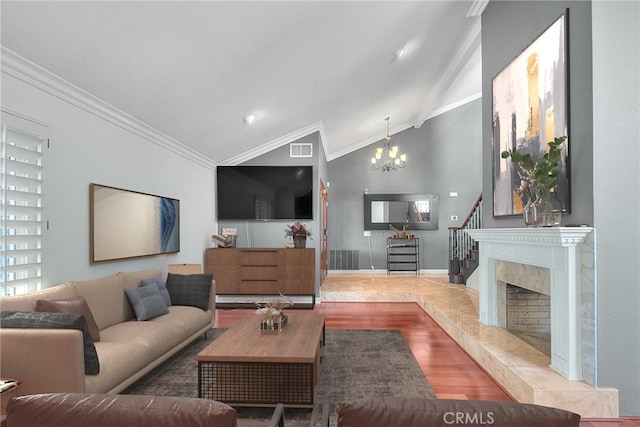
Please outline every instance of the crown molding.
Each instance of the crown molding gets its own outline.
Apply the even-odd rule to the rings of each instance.
[[[455,80],[458,75],[475,51],[481,44],[481,21],[476,18],[476,21],[471,28],[464,41],[452,59],[447,65],[434,89],[425,95],[422,110],[417,114],[415,122],[415,127],[420,127],[428,117],[434,117],[432,109],[436,103],[436,99],[448,89]]]
[[[417,123],[411,122],[406,122],[398,126],[392,127],[390,131],[391,135],[394,135],[405,130],[413,127],[420,128],[424,122],[478,99],[482,98],[482,94],[480,91],[459,100],[432,111],[423,119]],[[331,161],[372,144],[381,140],[386,136],[386,132],[380,135],[365,140],[330,154],[327,156],[327,160]]]
[[[472,17],[481,16],[484,10],[488,4],[490,0],[474,0],[470,8],[467,13],[466,17]]]
[[[326,146],[327,142],[323,121],[319,121],[293,131],[287,134],[277,138],[255,148],[242,153],[236,156],[231,157],[219,163],[219,165],[230,166],[237,165],[269,152],[282,146],[298,140],[316,132],[320,133],[320,140],[326,156],[327,150]]]
[[[111,123],[163,148],[202,166],[209,169],[214,170],[217,163],[175,139],[157,130],[78,87],[5,47],[0,45],[0,70],[4,73],[13,77]]]
[[[432,111],[428,116],[424,118],[423,122],[420,125],[425,121],[433,118],[440,115],[457,108],[471,102],[476,100],[482,98],[482,92],[478,92],[444,106]]]

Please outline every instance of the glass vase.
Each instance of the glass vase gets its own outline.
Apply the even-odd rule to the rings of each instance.
[[[537,207],[534,202],[528,201],[523,209],[523,219],[526,227],[536,227],[537,215]]]
[[[552,227],[561,225],[562,213],[562,208],[561,204],[557,198],[555,192],[546,192],[538,195],[534,202],[527,202],[523,210],[523,217],[526,227]]]
[[[276,334],[280,331],[280,326],[277,320],[272,315],[268,315],[262,320],[260,326],[261,334]]]

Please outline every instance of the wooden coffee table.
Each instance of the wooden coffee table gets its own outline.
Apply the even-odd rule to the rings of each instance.
[[[235,406],[265,407],[283,403],[285,407],[313,408],[316,394],[324,343],[325,319],[323,314],[315,314],[288,312],[288,323],[282,331],[274,335],[262,335],[260,329],[261,314],[248,314],[195,357],[198,363],[198,397],[216,400]]]

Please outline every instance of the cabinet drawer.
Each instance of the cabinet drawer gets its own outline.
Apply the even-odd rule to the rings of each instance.
[[[262,266],[273,266],[277,265],[277,251],[241,251],[240,256],[240,264],[243,266],[251,265]]]
[[[235,249],[229,248],[208,248],[206,251],[206,265],[217,266],[234,265],[238,263],[238,257],[239,253]]]
[[[247,265],[243,265],[240,269],[240,280],[245,281],[271,281],[278,280],[278,271],[277,266],[273,265],[274,266],[255,265],[257,266]]]

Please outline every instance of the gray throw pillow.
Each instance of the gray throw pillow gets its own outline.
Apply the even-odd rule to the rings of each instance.
[[[161,296],[159,290],[153,286],[144,286],[146,287],[130,288],[126,288],[125,292],[136,314],[136,318],[140,321],[149,320],[158,316],[169,313],[169,310]]]
[[[97,375],[100,371],[100,367],[97,352],[89,331],[85,317],[79,314],[47,312],[7,311],[2,311],[0,314],[0,328],[7,328],[48,329],[76,329],[81,331],[83,336],[84,355],[85,375]]]
[[[161,296],[167,307],[171,307],[172,303],[170,296],[165,284],[160,275],[150,279],[145,279],[141,280],[141,287],[150,286],[155,286],[159,291]]]
[[[170,295],[172,303],[176,305],[192,306],[200,308],[204,310],[208,310],[212,281],[212,273],[182,275],[169,273],[167,279],[166,286]]]

